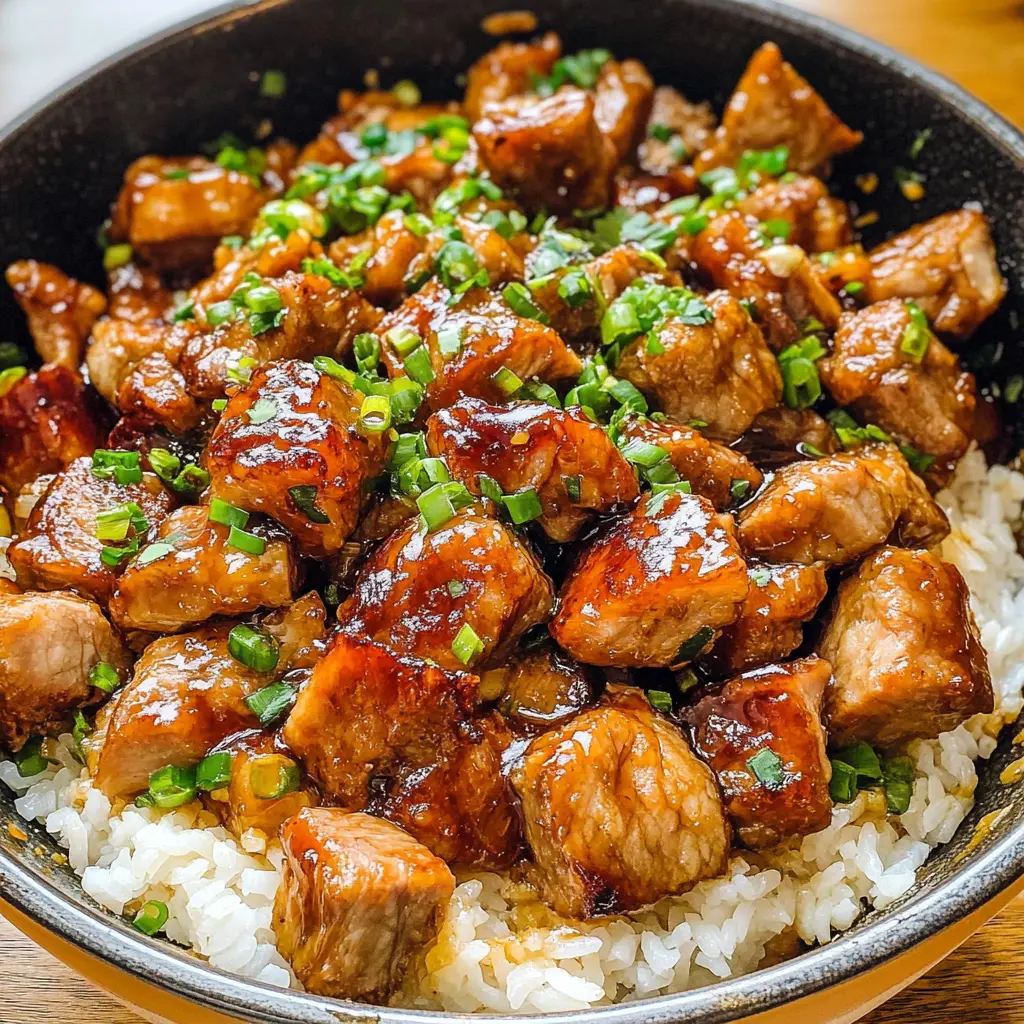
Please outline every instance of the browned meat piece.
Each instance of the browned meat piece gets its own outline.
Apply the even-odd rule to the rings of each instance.
[[[549,642],[517,655],[509,666],[486,673],[482,681],[482,689],[493,681],[502,687],[497,706],[512,726],[519,732],[534,735],[565,724],[592,701],[592,683],[586,671]]]
[[[728,291],[732,296],[752,302],[755,316],[771,348],[777,352],[798,338],[804,321],[816,319],[833,331],[842,312],[837,299],[823,284],[810,261],[799,247],[786,244],[766,246],[759,222],[735,210],[718,215],[690,244],[690,254],[693,261],[714,286]]]
[[[670,141],[655,138],[649,130],[655,126],[661,126],[677,136],[682,147],[681,155],[684,160],[704,149],[716,125],[716,117],[707,103],[695,104],[688,101],[681,93],[669,86],[660,86],[655,90],[648,125],[648,136],[639,147],[639,161],[641,169],[652,174],[664,174],[681,163],[679,148]]]
[[[619,62],[610,59],[602,67],[595,87],[594,102],[594,116],[599,128],[612,145],[616,165],[627,158],[641,138],[653,100],[654,82],[643,64],[635,60]]]
[[[720,676],[739,672],[785,658],[799,646],[803,638],[802,624],[811,619],[828,592],[823,565],[778,564],[750,561],[748,567],[751,586],[739,618],[724,630],[709,652],[701,658],[701,665],[714,675]]]
[[[456,882],[446,864],[396,826],[365,814],[351,814],[328,808],[307,808],[286,823],[281,837],[285,854],[283,880],[276,899],[274,927],[279,948],[308,992],[347,999],[383,1003],[400,984],[410,957],[437,936]]]
[[[363,434],[357,429],[363,396],[343,382],[323,374],[306,362],[290,360],[270,363],[254,371],[250,385],[229,400],[202,459],[211,476],[211,494],[248,511],[266,513],[292,531],[301,553],[321,557],[339,550],[355,526],[364,500],[365,485],[384,470],[388,441],[379,434]]]
[[[728,441],[738,438],[762,410],[778,405],[782,395],[782,380],[777,363],[759,329],[739,302],[724,292],[712,292],[705,300],[715,319],[710,324],[692,325],[671,317],[657,330],[663,353],[649,353],[645,335],[625,347],[616,369],[617,375],[630,381],[673,419],[704,421],[709,436]]]
[[[173,433],[182,434],[197,426],[204,415],[204,409],[188,392],[185,378],[163,352],[153,352],[136,363],[121,384],[117,394],[116,405],[126,415],[134,415],[163,426]]]
[[[580,661],[593,665],[652,667],[679,665],[693,660],[721,629],[737,619],[749,588],[746,568],[736,540],[732,516],[717,514],[707,499],[677,491],[646,497],[634,511],[611,524],[591,543],[561,589],[559,611],[549,628],[558,643]]]
[[[228,527],[208,521],[206,506],[186,506],[170,514],[158,527],[154,541],[172,544],[173,550],[167,556],[144,562],[136,556],[118,579],[110,606],[111,618],[124,630],[134,629],[168,633],[197,625],[214,615],[241,615],[261,608],[283,607],[291,602],[298,570],[286,535],[276,528],[257,526],[254,532],[267,542],[263,554],[253,555],[228,545]]]
[[[833,664],[834,679],[826,695],[826,720],[831,738],[840,745],[861,740],[889,748],[914,738],[933,738],[954,728],[974,714],[993,711],[993,695],[987,660],[969,605],[969,592],[958,570],[932,553],[885,547],[869,557],[841,584],[831,618],[819,646],[819,653]]]
[[[149,263],[161,270],[178,270],[203,266],[207,263],[220,237],[232,235],[246,235],[262,204],[270,197],[246,173],[228,169],[201,157],[171,158],[144,156],[131,164],[125,172],[123,187],[112,210],[111,239],[126,241]]]
[[[79,376],[63,366],[47,366],[22,378],[0,396],[0,485],[12,494],[41,474],[57,472],[81,456],[90,454],[102,444],[106,435],[105,415],[94,392],[84,384]]]
[[[799,176],[792,180],[775,180],[767,182],[737,204],[737,210],[762,222],[783,220],[791,226],[785,241],[809,252],[833,251],[852,242],[852,224],[846,204],[842,200],[831,197],[825,184],[817,177]]]
[[[284,729],[285,742],[300,756],[323,792],[347,810],[371,809],[397,822],[446,861],[497,867],[509,864],[520,846],[519,824],[501,768],[501,755],[512,739],[499,716],[474,717],[479,679],[465,672],[449,672],[366,639],[341,632],[336,637],[295,704]]]
[[[891,297],[915,299],[938,331],[962,338],[968,337],[996,308],[1005,296],[1007,287],[999,269],[987,218],[979,210],[963,208],[918,225],[880,245],[868,254],[871,266],[870,275],[865,281],[867,298],[873,303]]]
[[[28,327],[37,351],[45,364],[59,364],[77,372],[82,360],[86,340],[94,323],[107,307],[106,300],[101,292],[68,276],[52,265],[31,260],[12,263],[6,270],[6,279],[28,320]]]
[[[693,728],[693,748],[712,769],[723,792],[726,810],[741,841],[754,850],[773,846],[786,837],[814,833],[830,825],[832,805],[829,789],[832,771],[826,748],[826,738],[821,719],[823,696],[832,676],[829,662],[812,657],[787,664],[767,665],[731,679],[719,693],[706,697],[686,714]]]
[[[499,294],[475,288],[454,307],[447,307],[448,291],[437,281],[432,281],[381,321],[376,331],[382,338],[382,357],[390,375],[405,375],[403,359],[385,339],[392,328],[408,327],[426,341],[435,378],[427,385],[422,410],[432,411],[450,406],[463,394],[494,403],[506,402],[507,396],[492,378],[504,367],[525,381],[535,378],[554,384],[575,380],[583,369],[579,358],[550,327],[514,314]],[[460,338],[459,354],[445,358],[438,345],[437,334],[442,330]]]
[[[819,561],[835,566],[850,563],[891,536],[910,545],[934,545],[950,531],[945,515],[929,495],[922,481],[912,472],[894,445],[870,444],[849,452],[782,466],[760,496],[740,513],[738,532],[744,551],[772,562],[796,562],[806,565]]]
[[[863,138],[862,134],[847,127],[831,110],[819,94],[784,60],[777,45],[768,41],[753,55],[728,104],[711,146],[700,155],[695,166],[701,172],[717,166],[734,165],[746,150],[766,150],[781,145],[789,147],[788,169],[800,173],[808,173],[823,168],[832,157],[854,148]]]
[[[839,404],[851,407],[859,419],[876,424],[900,441],[936,458],[950,469],[969,447],[976,400],[974,378],[960,368],[959,360],[925,326],[913,320],[910,309],[900,299],[890,299],[842,317],[834,339],[832,354],[818,364],[821,378]]]
[[[693,492],[706,498],[720,511],[754,494],[764,481],[762,475],[746,457],[733,449],[708,439],[699,430],[686,428],[666,422],[658,423],[644,417],[636,417],[624,421],[620,426],[621,436],[628,440],[638,440],[664,449],[672,465],[681,478],[689,482]]]
[[[576,919],[631,910],[692,887],[697,881],[720,874],[727,864],[731,833],[711,771],[694,755],[679,728],[651,709],[640,690],[611,685],[600,705],[534,740],[511,772],[511,782],[521,800],[527,839],[534,859],[528,874],[543,898],[561,914]]]
[[[126,320],[137,323],[163,319],[165,315],[169,316],[175,307],[172,293],[165,288],[160,275],[151,269],[139,267],[135,262],[128,262],[108,272],[109,314],[111,318]]]
[[[607,206],[615,162],[615,146],[602,132],[597,120],[594,95],[572,86],[564,86],[553,95],[542,99],[535,96],[513,97],[499,104],[490,104],[472,128],[482,160],[499,186],[515,191],[523,204],[529,208],[568,214],[574,210]]]
[[[488,105],[501,102],[513,96],[527,92],[536,78],[545,78],[551,73],[554,63],[561,55],[561,41],[555,33],[551,32],[528,43],[503,42],[472,65],[467,73],[467,86],[464,101],[466,116],[472,121],[478,120]]]
[[[605,514],[634,501],[640,492],[633,470],[600,425],[593,422],[578,408],[561,411],[541,402],[521,402],[499,408],[473,398],[462,398],[454,405],[434,413],[427,425],[427,443],[431,454],[444,457],[454,478],[462,481],[473,493],[480,494],[479,477],[482,473],[496,481],[509,494],[531,487],[537,491],[544,512],[538,522],[553,540],[565,543],[576,537],[593,518],[593,513]]]
[[[155,475],[146,473],[141,483],[121,486],[112,479],[100,479],[93,474],[91,458],[82,457],[55,478],[33,510],[25,532],[8,548],[8,556],[18,575],[19,584],[26,588],[45,590],[73,589],[105,606],[110,599],[119,569],[102,558],[105,547],[123,547],[122,542],[97,539],[97,515],[130,502],[137,504],[148,524],[148,528],[133,534],[142,543],[152,535],[154,527],[170,512],[174,502]]]
[[[131,656],[96,604],[67,592],[20,594],[0,591],[0,743],[16,752],[33,733],[47,732],[59,724],[69,712],[103,696],[89,681],[90,671],[100,662],[110,664],[124,679],[131,665]]]
[[[254,335],[247,318],[233,320],[209,333],[193,335],[186,346],[181,361],[181,368],[191,393],[197,396],[212,398],[222,395],[228,380],[228,371],[243,359],[255,360],[256,364],[285,359],[311,359],[318,354],[335,356],[348,351],[356,334],[374,329],[380,313],[355,291],[333,285],[321,275],[289,272],[271,283],[280,299],[284,313],[280,325]]]
[[[146,647],[135,667],[133,678],[112,704],[97,737],[98,759],[94,773],[96,785],[110,797],[131,795],[146,788],[151,773],[167,765],[188,766],[196,763],[227,736],[260,724],[243,700],[290,670],[307,667],[318,658],[325,629],[326,612],[318,596],[311,592],[284,611],[273,612],[263,619],[260,627],[280,642],[279,661],[274,672],[260,672],[246,667],[228,652],[228,635],[233,625],[231,621],[156,640]]]
[[[553,605],[553,588],[533,555],[512,531],[497,521],[467,508],[436,530],[426,533],[419,517],[391,536],[363,566],[353,592],[337,612],[344,629],[352,635],[366,635],[399,651],[430,659],[445,668],[457,670],[464,664],[452,649],[452,643],[465,625],[471,626],[483,645],[473,667],[499,664],[524,632],[547,619]]]
[[[92,383],[104,398],[112,404],[118,404],[120,391],[136,366],[149,356],[161,356],[172,368],[176,368],[188,339],[199,329],[191,322],[172,325],[151,321],[134,321],[127,319],[104,318],[95,325],[86,357],[86,362]]]
[[[797,446],[805,446],[804,450],[816,450],[828,455],[840,450],[838,439],[828,421],[811,410],[796,410],[783,406],[761,412],[746,433],[734,447],[760,466],[771,469],[804,457]]]
[[[270,795],[279,789],[281,780],[300,768],[295,759],[274,749],[274,739],[260,732],[255,743],[249,740],[242,745],[230,740],[218,749],[232,752],[231,775],[226,791],[227,802],[226,807],[218,800],[213,801],[216,810],[226,810],[225,823],[238,837],[251,828],[256,828],[271,836],[276,836],[285,822],[306,807],[316,806],[319,802],[311,784],[307,783],[277,796]],[[250,749],[253,747],[266,747],[271,749]],[[231,749],[237,745],[243,749]]]

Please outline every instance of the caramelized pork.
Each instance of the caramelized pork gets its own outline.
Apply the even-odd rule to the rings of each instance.
[[[652,104],[654,93],[654,82],[642,63],[635,60],[618,61],[608,60],[601,68],[594,90],[594,117],[601,132],[611,144],[615,163],[619,163],[628,158],[641,138]]]
[[[644,498],[634,511],[613,522],[592,541],[562,586],[559,610],[549,629],[559,644],[580,661],[593,665],[653,667],[683,664],[695,658],[720,630],[737,619],[749,588],[746,568],[737,543],[731,516],[717,514],[707,499],[677,491]]]
[[[480,474],[495,480],[506,494],[532,487],[537,491],[544,512],[538,522],[552,540],[565,543],[579,534],[595,514],[608,513],[635,500],[639,493],[635,474],[604,430],[576,408],[562,411],[540,402],[521,402],[505,407],[492,406],[474,398],[464,398],[432,415],[427,427],[427,443],[432,455],[444,457],[455,479],[461,480],[472,492],[480,494]]]
[[[276,901],[274,927],[279,951],[288,959],[307,992],[360,1001],[383,1002],[399,986],[409,958],[436,937],[455,886],[454,877],[443,861],[394,825],[365,814],[352,814],[332,808],[307,808],[288,821],[283,829],[284,873]]]
[[[809,409],[798,410],[780,406],[760,413],[744,436],[736,444],[733,450],[741,452],[760,467],[771,469],[804,458],[800,451],[819,451],[827,456],[841,450],[837,436],[826,419]]]
[[[709,105],[705,103],[696,104],[689,101],[675,89],[669,86],[660,86],[655,89],[649,119],[648,137],[639,145],[638,156],[641,169],[653,175],[665,174],[680,163],[680,156],[685,159],[703,150],[716,125],[716,119]],[[671,134],[668,140],[655,137],[649,130],[655,126],[661,126]],[[673,148],[672,136],[678,137],[679,144]]]
[[[640,690],[611,685],[599,706],[576,717],[569,724],[535,739],[512,771],[511,782],[521,800],[527,839],[533,858],[527,874],[545,900],[561,914],[578,919],[635,909],[670,894],[686,891],[699,880],[719,874],[728,860],[730,831],[711,772],[694,754],[678,728],[651,709]]]
[[[472,65],[468,71],[464,107],[467,117],[472,121],[477,121],[489,105],[501,103],[511,97],[528,92],[536,78],[547,77],[562,51],[561,41],[555,33],[549,32],[542,37],[527,43],[503,42]]]
[[[785,241],[810,253],[832,251],[852,242],[852,223],[845,202],[830,196],[826,185],[817,177],[802,175],[786,181],[776,180],[769,181],[755,189],[751,194],[737,203],[737,208],[744,214],[755,218],[760,222],[783,221],[790,226]]]
[[[811,834],[830,825],[832,805],[829,788],[832,773],[821,716],[824,693],[831,676],[829,662],[813,657],[785,664],[767,665],[731,679],[720,692],[704,698],[686,714],[693,729],[694,749],[713,770],[721,788],[726,809],[740,840],[753,849],[769,848],[788,836]]]
[[[512,727],[521,732],[533,735],[562,725],[582,711],[592,698],[592,682],[586,671],[549,642],[528,649],[514,658],[509,666],[486,673],[482,683],[488,686],[493,675],[501,687],[498,708]]]
[[[817,650],[833,665],[834,679],[826,694],[826,719],[831,738],[840,745],[862,740],[889,748],[914,738],[933,738],[952,729],[974,714],[993,711],[993,695],[987,661],[970,608],[967,587],[958,570],[932,553],[885,547],[870,556],[841,584],[833,613]]]

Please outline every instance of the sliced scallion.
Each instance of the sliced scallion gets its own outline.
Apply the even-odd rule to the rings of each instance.
[[[230,752],[224,751],[208,755],[198,765],[196,769],[196,785],[198,789],[208,792],[224,787],[230,781],[233,756]]]
[[[266,727],[277,721],[292,704],[296,695],[295,689],[285,681],[277,681],[259,690],[245,698],[245,704],[249,709],[259,720],[261,726]],[[276,666],[277,650],[275,646],[274,653]]]
[[[530,487],[512,494],[504,495],[501,500],[513,522],[517,525],[521,525],[540,517],[543,513],[543,508],[538,493],[534,488]]]
[[[664,714],[668,714],[672,711],[673,703],[671,695],[667,691],[653,690],[649,690],[646,695],[651,707]]]
[[[249,518],[248,512],[221,499],[213,498],[210,503],[208,510],[208,519],[213,522],[230,527],[242,529],[246,526]]]
[[[714,636],[714,629],[709,626],[703,626],[695,634],[681,644],[674,660],[675,664],[694,660],[704,649]]]
[[[776,788],[782,786],[785,780],[784,764],[778,754],[769,747],[764,747],[747,760],[747,766],[759,781],[764,785],[770,788]]]
[[[231,525],[227,540],[228,546],[254,556],[259,556],[265,553],[266,547],[266,540],[253,533]]]
[[[228,638],[229,653],[239,662],[252,670],[263,673],[272,672],[277,666],[279,659],[279,643],[274,637],[261,630],[245,624],[238,624],[231,629]]]
[[[139,931],[148,936],[154,936],[165,927],[169,918],[169,911],[166,905],[160,901],[150,900],[145,903],[133,919],[132,924]]]
[[[491,381],[501,393],[507,397],[511,397],[517,393],[523,386],[523,381],[512,371],[503,365],[495,373],[491,375]]]
[[[194,766],[182,767],[169,765],[154,772],[150,776],[148,792],[155,806],[166,809],[181,806],[190,802],[196,796],[196,771]]]
[[[421,345],[403,359],[403,366],[408,376],[417,383],[425,386],[435,380],[435,375],[431,361],[429,351],[426,345]]]
[[[90,671],[89,680],[91,685],[108,694],[113,692],[120,684],[120,678],[116,669],[107,662],[99,662]]]
[[[468,665],[484,651],[484,643],[470,624],[464,623],[452,643],[451,648],[453,653],[464,665]]]

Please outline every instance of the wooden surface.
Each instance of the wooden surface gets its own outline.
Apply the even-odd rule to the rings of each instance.
[[[883,41],[948,75],[1019,125],[1024,126],[1024,2],[1020,0],[793,0],[795,6],[826,15]],[[1017,1024],[1024,1020],[1024,901],[1022,897],[930,974],[866,1019],[866,1024]],[[139,1018],[99,992],[0,920],[0,1024],[25,1024],[30,1021],[65,1024],[139,1024]]]

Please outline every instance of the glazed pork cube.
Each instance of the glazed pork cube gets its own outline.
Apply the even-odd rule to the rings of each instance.
[[[229,400],[202,459],[211,477],[211,495],[245,510],[268,514],[291,531],[302,554],[320,557],[338,552],[355,526],[362,508],[366,483],[383,472],[389,444],[383,434],[360,432],[359,421],[363,395],[308,363],[290,360],[268,364],[254,371],[250,384]]]
[[[625,347],[616,368],[617,375],[630,381],[670,417],[685,422],[693,419],[705,423],[708,435],[728,442],[737,439],[750,425],[759,412],[778,404],[782,395],[782,381],[778,366],[759,329],[739,302],[721,290],[705,297],[710,319],[705,324],[691,324],[671,315],[656,332],[660,350],[653,353],[645,335]]]
[[[124,679],[131,666],[131,655],[96,604],[68,592],[24,593],[0,591],[0,744],[16,752],[32,734],[51,731],[73,710],[103,697],[90,681],[90,674],[99,662],[109,664]]]
[[[47,366],[22,378],[0,395],[0,485],[13,494],[42,474],[58,472],[81,456],[88,455],[101,446],[106,435],[106,417],[94,392],[84,384],[77,374],[62,366]]]
[[[885,547],[871,555],[841,584],[831,619],[817,649],[832,665],[834,677],[826,695],[825,710],[830,738],[840,746],[863,740],[881,747],[893,747],[913,738],[933,738],[952,729],[975,714],[993,711],[993,694],[987,660],[970,608],[968,588],[958,570],[933,553]]]
[[[576,379],[582,370],[582,362],[553,329],[533,320],[515,315],[501,295],[475,288],[453,307],[448,306],[449,291],[437,280],[429,282],[381,322],[377,329],[381,339],[382,358],[390,375],[407,375],[406,361],[420,351],[413,334],[426,346],[430,367],[423,375],[426,381],[422,411],[434,411],[448,407],[464,394],[497,404],[509,398],[497,383],[503,368],[525,382],[535,378],[554,385]],[[446,351],[441,348],[440,335],[444,335]],[[414,346],[408,355],[404,350],[408,344]]]
[[[506,495],[531,487],[537,492],[543,511],[538,523],[553,540],[564,543],[574,539],[596,515],[609,513],[634,501],[640,492],[633,470],[603,429],[577,408],[561,410],[540,402],[524,402],[498,407],[473,398],[462,398],[452,406],[434,413],[427,424],[427,444],[432,455],[444,457],[454,478],[463,482],[470,491],[480,494],[480,474],[495,480]]]
[[[614,162],[618,164],[629,157],[642,136],[653,101],[654,82],[643,64],[635,60],[616,61],[608,60],[602,66],[594,88],[594,117],[602,133],[612,146]]]
[[[724,630],[711,649],[701,660],[701,666],[716,676],[727,675],[785,658],[801,644],[803,637],[803,624],[812,618],[827,593],[825,570],[821,564],[801,565],[796,563],[778,564],[750,561],[747,566],[751,584],[739,618]]]
[[[136,540],[142,544],[155,533],[155,528],[170,512],[175,502],[154,474],[137,471],[141,478],[137,483],[120,484],[98,463],[95,472],[93,458],[81,457],[55,478],[34,508],[24,531],[7,551],[22,587],[41,590],[73,589],[105,606],[111,597],[117,575],[126,560],[119,551],[127,551]],[[128,543],[114,535],[100,540],[103,517],[118,514],[129,503],[139,511],[130,521],[126,515],[121,525],[129,533],[122,535]]]
[[[503,42],[472,65],[467,74],[467,86],[464,101],[466,116],[472,121],[478,120],[487,106],[499,104],[513,96],[529,92],[535,79],[547,77],[551,72],[555,61],[561,56],[562,48],[560,39],[554,32],[548,32],[543,36],[529,42]]]
[[[850,244],[853,236],[852,222],[846,204],[841,200],[830,196],[827,186],[818,178],[807,175],[800,175],[786,181],[776,180],[769,181],[755,189],[751,194],[737,203],[737,210],[762,222],[784,221],[790,227],[784,239],[790,244],[798,246],[810,253],[829,252]]]
[[[125,319],[103,318],[94,327],[86,356],[86,362],[91,382],[106,400],[119,408],[120,390],[137,365],[149,356],[160,356],[172,367],[177,367],[187,341],[200,328],[192,321],[174,324],[150,321],[137,322]]]
[[[30,334],[40,357],[45,364],[59,364],[76,373],[83,358],[86,342],[93,325],[107,307],[106,299],[97,289],[73,279],[52,265],[31,260],[12,263],[6,270],[5,277],[19,305],[26,314]]]
[[[310,666],[320,654],[320,642],[324,636],[326,612],[318,596],[313,592],[293,604],[289,609],[268,614],[257,627],[276,642],[278,658],[274,669],[260,670],[248,667],[229,653],[229,635],[235,624],[230,621],[155,640],[146,647],[136,665],[133,678],[106,711],[102,725],[97,722],[95,783],[108,797],[129,796],[147,788],[151,773],[168,765],[186,767],[196,763],[233,732],[259,727],[259,719],[244,700],[289,671]]]
[[[915,300],[938,331],[965,339],[993,312],[1006,294],[1007,286],[1000,272],[987,218],[978,209],[964,208],[917,225],[881,244],[869,252],[870,274],[865,282],[867,299],[874,303],[893,297]]]
[[[488,105],[472,129],[484,165],[500,188],[513,190],[527,209],[569,214],[573,210],[607,206],[610,193],[611,177],[615,162],[615,147],[602,131],[597,119],[594,95],[578,88],[566,85],[549,97],[521,96]]]
[[[282,607],[291,603],[298,570],[287,534],[278,528],[259,526],[252,532],[265,546],[259,554],[229,544],[229,527],[209,520],[206,506],[185,506],[170,514],[159,526],[152,541],[169,545],[165,554],[157,558],[134,557],[117,580],[110,606],[110,615],[120,628],[169,633],[192,627],[215,615],[236,616],[264,608]]]
[[[931,332],[920,308],[893,298],[842,316],[834,339],[832,353],[818,364],[821,378],[839,404],[850,407],[860,420],[879,426],[901,442],[938,459],[943,466],[952,467],[969,446],[976,401],[973,375],[963,371],[956,356]]]
[[[339,633],[316,668],[290,714],[284,730],[285,741],[301,758],[327,798],[348,810],[369,809],[395,821],[446,861],[494,867],[508,866],[519,849],[519,822],[502,772],[501,758],[512,739],[498,715],[475,716],[479,678],[466,672],[450,672],[368,640]]]
[[[829,663],[815,656],[785,664],[772,664],[731,678],[720,691],[705,698],[687,712],[696,753],[711,767],[722,790],[725,807],[740,840],[754,850],[773,846],[786,837],[814,833],[830,825],[832,805],[829,788],[832,770],[826,751],[826,737],[822,722],[822,702],[832,673]]]
[[[789,149],[788,170],[807,174],[824,167],[831,158],[857,146],[863,138],[862,134],[847,127],[822,98],[784,59],[777,45],[768,41],[753,55],[734,91],[710,147],[700,155],[694,167],[701,172],[723,165],[734,166],[745,150],[767,150],[784,144]]]
[[[326,996],[381,1003],[399,986],[410,958],[437,936],[456,882],[445,863],[395,825],[366,814],[345,812],[334,808],[306,808],[286,823],[281,835],[285,855],[283,880],[276,899],[274,926],[278,947],[307,991]]]
[[[514,532],[498,521],[466,508],[435,530],[427,532],[419,516],[388,538],[363,565],[350,597],[339,607],[338,617],[343,629],[351,634],[368,636],[399,651],[434,660],[441,667],[458,671],[467,664],[452,646],[468,625],[480,644],[471,664],[476,668],[499,664],[524,632],[549,618],[553,603],[553,587],[532,553]]]
[[[559,612],[549,626],[554,639],[581,663],[625,667],[659,667],[681,665],[693,660],[724,627],[737,620],[749,589],[746,566],[736,539],[732,516],[717,513],[706,499],[677,490],[646,497],[635,510],[610,524],[589,545],[561,588]]]
[[[179,304],[175,302],[173,292],[164,286],[161,275],[148,267],[141,267],[132,260],[107,272],[107,288],[109,303],[108,311],[110,318],[139,323],[162,320],[166,316],[170,317]]]
[[[532,735],[560,726],[576,715],[591,701],[593,686],[588,672],[549,641],[518,653],[508,666],[485,674],[482,680],[481,693],[490,685],[492,675],[501,686],[497,707],[516,731]]]
[[[673,147],[673,137],[677,136],[682,148],[683,159],[688,159],[705,148],[717,122],[712,110],[707,103],[694,104],[671,86],[660,86],[655,89],[649,118],[647,137],[639,146],[638,155],[640,168],[649,174],[658,175],[666,174],[680,163],[678,147]],[[657,125],[671,133],[668,140],[654,136],[650,130]]]
[[[161,270],[182,270],[204,267],[222,236],[246,235],[260,208],[267,198],[259,183],[243,171],[230,169],[200,157],[178,158],[144,156],[130,165],[124,174],[124,184],[112,210],[111,239],[127,243],[149,263]]]
[[[762,468],[771,469],[805,458],[801,451],[818,451],[828,456],[842,449],[833,429],[826,419],[809,409],[798,410],[780,406],[761,413],[732,450],[741,453]]]
[[[766,561],[811,564],[818,561],[841,566],[854,561],[892,536],[901,544],[935,545],[949,533],[948,520],[895,446],[886,444],[869,444],[852,451],[783,466],[759,496],[739,514],[738,536],[744,551]]]
[[[712,773],[695,755],[678,727],[652,710],[640,689],[611,685],[598,707],[583,713],[564,726],[535,738],[512,770],[511,782],[521,800],[527,839],[533,858],[527,874],[545,901],[559,913],[576,920],[632,910],[692,887],[698,881],[722,873],[727,863],[731,834]]]
[[[743,454],[707,438],[700,430],[687,428],[669,423],[658,423],[643,416],[625,420],[620,427],[621,436],[628,441],[638,441],[658,447],[667,453],[668,460],[681,478],[689,482],[693,492],[706,498],[720,511],[754,495],[763,482],[762,474]]]

